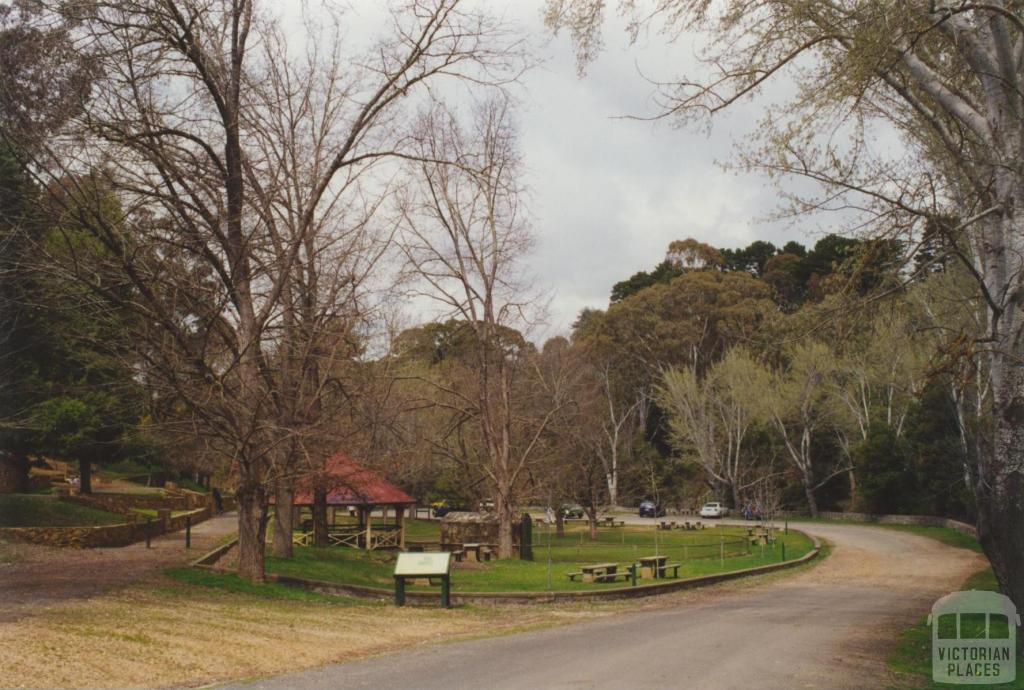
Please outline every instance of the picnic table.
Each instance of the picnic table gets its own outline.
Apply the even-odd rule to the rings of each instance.
[[[582,581],[586,583],[601,582],[614,582],[620,577],[624,579],[630,577],[631,573],[618,573],[618,563],[599,563],[580,566],[580,571],[567,573],[570,580],[575,581],[576,577],[580,577]]]
[[[613,579],[617,572],[618,563],[604,563],[602,564],[594,564],[581,566],[582,580],[585,582],[603,581],[610,578]]]
[[[640,574],[642,578],[649,579],[657,578],[658,569],[662,567],[667,561],[667,556],[662,555],[656,556],[639,557],[638,561],[640,565]]]
[[[465,560],[472,562],[478,562],[489,561],[493,550],[492,545],[481,543],[463,543],[461,546]]]
[[[678,570],[681,566],[681,564],[668,563],[668,556],[664,555],[651,556],[638,558],[640,575],[642,578],[649,579],[663,578],[667,577],[669,569],[673,571],[673,577],[678,577]]]
[[[621,520],[617,520],[612,516],[604,516],[601,521],[605,526],[612,527],[624,527],[626,521],[619,519]]]

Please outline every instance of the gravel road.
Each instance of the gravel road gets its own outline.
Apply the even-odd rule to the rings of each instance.
[[[966,577],[986,564],[980,555],[897,530],[866,526],[805,523],[800,528],[832,542],[833,554],[817,567],[758,585],[716,589],[714,594],[681,603],[647,604],[639,611],[551,629],[496,638],[418,648],[411,651],[224,687],[243,689],[400,688],[427,690],[539,688],[698,688],[702,690],[819,688],[833,690],[892,687],[885,660],[899,631],[913,618],[924,615],[937,597],[957,589]],[[387,635],[387,630],[367,630],[368,635]]]

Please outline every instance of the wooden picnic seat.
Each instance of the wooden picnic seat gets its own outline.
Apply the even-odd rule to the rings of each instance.
[[[594,582],[614,582],[617,577],[629,577],[629,573],[595,573],[592,575]],[[570,580],[575,582],[577,577],[583,578],[584,574],[581,570],[580,571],[565,573]]]
[[[452,556],[456,562],[460,562],[464,559],[466,554],[465,550],[461,549],[457,549],[450,552]]]
[[[663,565],[658,567],[659,575],[660,578],[665,578],[667,571],[671,569],[673,572],[672,578],[678,578],[678,571],[682,564],[676,563],[667,563]]]
[[[595,575],[594,581],[604,583],[613,583],[621,578],[624,582],[630,578],[630,574],[626,572],[617,572],[598,576]]]
[[[630,581],[634,579],[634,572],[637,568],[636,564],[631,564],[625,568],[623,572],[603,573],[592,573],[593,582],[608,583],[614,583],[620,579],[624,582]],[[570,581],[576,582],[578,577],[582,583],[585,572],[580,571],[568,572],[566,574]]]

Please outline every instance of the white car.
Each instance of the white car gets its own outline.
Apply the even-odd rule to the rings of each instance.
[[[728,513],[728,508],[719,502],[708,502],[701,508],[699,513],[701,517],[710,518],[720,518],[725,517]]]

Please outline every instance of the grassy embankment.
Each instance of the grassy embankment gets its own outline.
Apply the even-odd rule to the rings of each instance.
[[[0,494],[0,527],[74,527],[113,524],[125,522],[124,515],[108,512],[59,500],[55,497],[35,494]]]

